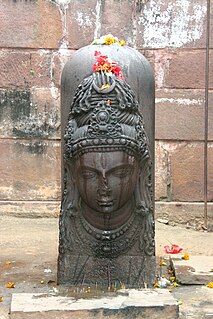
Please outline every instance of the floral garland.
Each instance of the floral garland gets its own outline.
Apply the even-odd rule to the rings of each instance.
[[[108,57],[107,55],[102,55],[101,52],[97,51],[95,51],[94,55],[96,59],[96,63],[93,64],[93,72],[98,72],[102,71],[106,73],[106,74],[110,76],[111,76],[113,72],[117,78],[118,77],[120,80],[124,80],[124,77],[120,67],[117,64],[117,62],[111,61]]]
[[[116,36],[115,38],[112,34],[108,34],[108,35],[103,36],[98,39],[94,39],[92,43],[92,45],[100,45],[98,44],[106,45],[117,44],[121,46],[124,46],[125,45],[125,41],[123,40],[119,40]]]

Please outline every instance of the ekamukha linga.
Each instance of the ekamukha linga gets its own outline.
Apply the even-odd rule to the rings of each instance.
[[[104,287],[121,286],[128,288],[135,288],[152,287],[155,280],[154,210],[154,200],[153,196],[154,182],[154,80],[152,70],[148,62],[142,54],[113,37],[107,42],[105,36],[91,44],[82,48],[74,53],[70,61],[65,65],[62,76],[61,91],[62,149],[62,196],[60,220],[60,237],[58,267],[58,284],[75,285],[86,284],[90,286],[97,285]]]

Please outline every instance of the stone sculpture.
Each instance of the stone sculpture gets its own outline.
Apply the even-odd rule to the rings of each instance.
[[[154,249],[153,192],[153,153],[150,149],[149,139],[145,127],[144,119],[135,93],[124,77],[121,68],[114,62],[110,61],[108,55],[103,55],[91,46],[83,48],[83,55],[87,54],[91,60],[82,79],[75,82],[75,88],[71,88],[73,84],[66,83],[67,77],[76,78],[70,69],[76,62],[66,65],[62,78],[62,118],[62,153],[64,158],[63,167],[63,194],[60,221],[60,237],[58,279],[59,283],[78,285],[82,284],[108,286],[122,283],[129,287],[138,287],[151,286],[154,281],[155,266]],[[113,56],[113,50],[123,50],[116,45],[108,51]],[[154,95],[152,90],[147,93]],[[152,76],[148,81],[153,82]],[[77,57],[79,63],[82,59]]]

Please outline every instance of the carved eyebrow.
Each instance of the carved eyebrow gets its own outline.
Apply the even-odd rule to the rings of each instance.
[[[110,172],[112,172],[119,169],[133,169],[134,167],[134,165],[132,164],[120,164],[122,165],[118,165],[108,170],[107,173]]]
[[[108,170],[105,170],[105,173],[109,173],[115,171],[113,170],[124,169],[133,169],[134,167],[134,165],[132,164],[118,164],[118,165]],[[93,171],[98,173],[102,172],[101,171],[93,167],[87,166],[82,166],[78,169],[79,171],[88,170]]]
[[[95,167],[85,166],[81,166],[77,169],[80,170],[88,170],[95,171],[99,172],[100,171],[94,168]]]

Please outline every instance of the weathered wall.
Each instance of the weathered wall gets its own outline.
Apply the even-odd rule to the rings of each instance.
[[[143,52],[153,66],[156,82],[156,216],[166,217],[178,222],[188,222],[193,223],[203,217],[203,187],[204,145],[205,59],[206,17],[206,1],[201,0],[53,0],[0,0],[0,94],[1,98],[0,113],[0,212],[22,216],[57,216],[59,211],[60,191],[60,74],[65,63],[76,49],[88,44],[96,37],[109,33],[126,40],[127,44]],[[213,218],[213,176],[213,129],[211,124],[213,120],[213,37],[210,39],[210,75],[209,106],[208,181],[209,217]],[[211,35],[213,32],[213,22],[211,22]],[[213,9],[213,1],[211,0],[211,13]],[[213,21],[213,12],[210,20]]]

